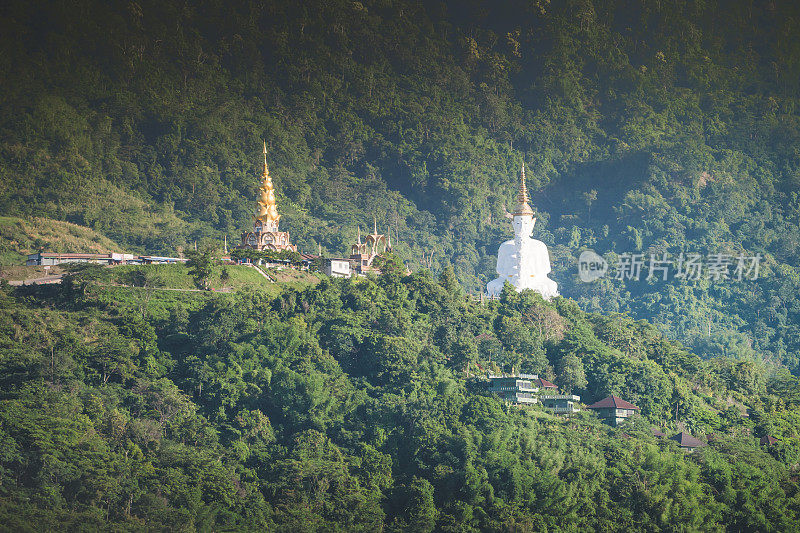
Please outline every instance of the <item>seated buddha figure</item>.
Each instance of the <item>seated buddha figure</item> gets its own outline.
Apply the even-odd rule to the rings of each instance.
[[[496,270],[498,277],[487,284],[487,290],[490,296],[498,296],[507,280],[518,292],[526,289],[531,289],[541,294],[544,299],[549,299],[558,295],[557,283],[547,277],[551,270],[548,250],[544,242],[531,238],[535,222],[534,212],[529,204],[529,200],[525,182],[524,165],[522,171],[522,180],[516,208],[513,215],[514,238],[502,243],[498,251],[498,257]]]

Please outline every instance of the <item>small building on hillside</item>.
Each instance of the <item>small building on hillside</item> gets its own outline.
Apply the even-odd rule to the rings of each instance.
[[[350,278],[352,274],[350,260],[341,258],[326,258],[324,261],[324,273],[329,276],[334,277]]]
[[[587,406],[587,408],[595,411],[599,417],[605,419],[614,426],[618,425],[629,417],[636,413],[640,408],[616,396],[611,395],[591,405]]]
[[[580,411],[576,404],[580,403],[580,396],[569,394],[567,395],[561,394],[555,395],[542,395],[539,399],[544,408],[554,414],[572,414]]]
[[[653,427],[651,430],[654,437],[661,438],[665,438],[666,436],[667,435],[658,428]]]
[[[539,390],[534,382],[539,376],[524,374],[508,376],[489,376],[489,384],[488,391],[496,394],[506,401],[516,404],[534,404],[538,401],[536,394]]]
[[[93,253],[69,253],[47,252],[41,252],[28,255],[26,266],[51,266],[69,263],[89,263],[105,265],[134,264],[177,263],[188,261],[183,258],[152,256],[145,256],[122,253],[109,253],[105,254]]]
[[[763,446],[771,446],[775,445],[778,441],[779,440],[775,437],[770,435],[766,435],[760,439],[760,444]]]
[[[301,252],[299,252],[300,258],[301,270],[307,270],[321,257],[318,255],[312,254]]]
[[[75,253],[39,252],[35,254],[29,254],[26,263],[27,266],[52,266],[67,263],[91,263],[108,265],[112,264],[125,262],[125,258],[128,257],[132,260],[135,256],[128,254],[121,254]]]
[[[139,256],[138,258],[141,264],[170,264],[185,263],[189,260],[185,258],[180,258],[161,256]]]
[[[683,431],[673,436],[669,439],[676,441],[682,450],[688,453],[692,452],[696,449],[707,445],[687,432]]]

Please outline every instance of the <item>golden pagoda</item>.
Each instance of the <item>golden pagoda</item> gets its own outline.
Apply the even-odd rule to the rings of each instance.
[[[273,182],[268,170],[266,145],[264,141],[264,164],[254,217],[254,228],[252,232],[243,232],[240,248],[250,248],[258,250],[286,250],[297,251],[296,246],[291,244],[289,240],[289,233],[279,231],[278,226],[281,217],[278,213]]]
[[[264,169],[261,177],[262,183],[260,187],[255,214],[255,219],[262,222],[263,229],[277,230],[278,224],[280,217],[277,211],[277,206],[272,179],[269,173],[267,162],[266,144],[264,141]]]

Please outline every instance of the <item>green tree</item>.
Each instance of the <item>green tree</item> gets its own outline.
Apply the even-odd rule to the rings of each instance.
[[[562,388],[571,394],[574,389],[583,389],[588,384],[583,363],[577,355],[570,353],[563,356],[559,362],[558,369],[558,373],[559,383]]]
[[[441,273],[438,280],[439,284],[450,294],[454,296],[458,296],[463,292],[461,286],[456,278],[455,271],[452,265],[448,265]]]
[[[212,245],[203,245],[197,250],[193,250],[186,254],[188,258],[186,265],[198,288],[205,290],[209,289],[211,279],[214,273],[217,259],[216,257],[217,249]]]

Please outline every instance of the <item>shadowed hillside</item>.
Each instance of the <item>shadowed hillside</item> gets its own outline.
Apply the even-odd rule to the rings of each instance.
[[[129,250],[171,254],[188,243],[227,236],[232,243],[251,220],[261,140],[266,138],[284,226],[303,250],[342,255],[373,214],[414,269],[428,264],[436,273],[450,263],[468,291],[475,293],[493,276],[496,248],[511,232],[503,213],[513,198],[515,178],[524,159],[539,219],[535,235],[551,246],[556,278],[565,294],[600,312],[620,311],[651,320],[707,358],[718,355],[797,367],[800,339],[798,324],[800,180],[798,101],[800,61],[796,2],[697,2],[616,0],[511,2],[490,9],[481,3],[383,2],[191,2],[6,2],[0,9],[0,76],[9,81],[0,95],[0,211],[14,216],[44,216],[88,226]],[[576,281],[576,259],[586,246],[602,254],[684,252],[762,255],[761,277],[752,283],[687,283],[672,279],[660,284],[611,281],[589,285]]]

